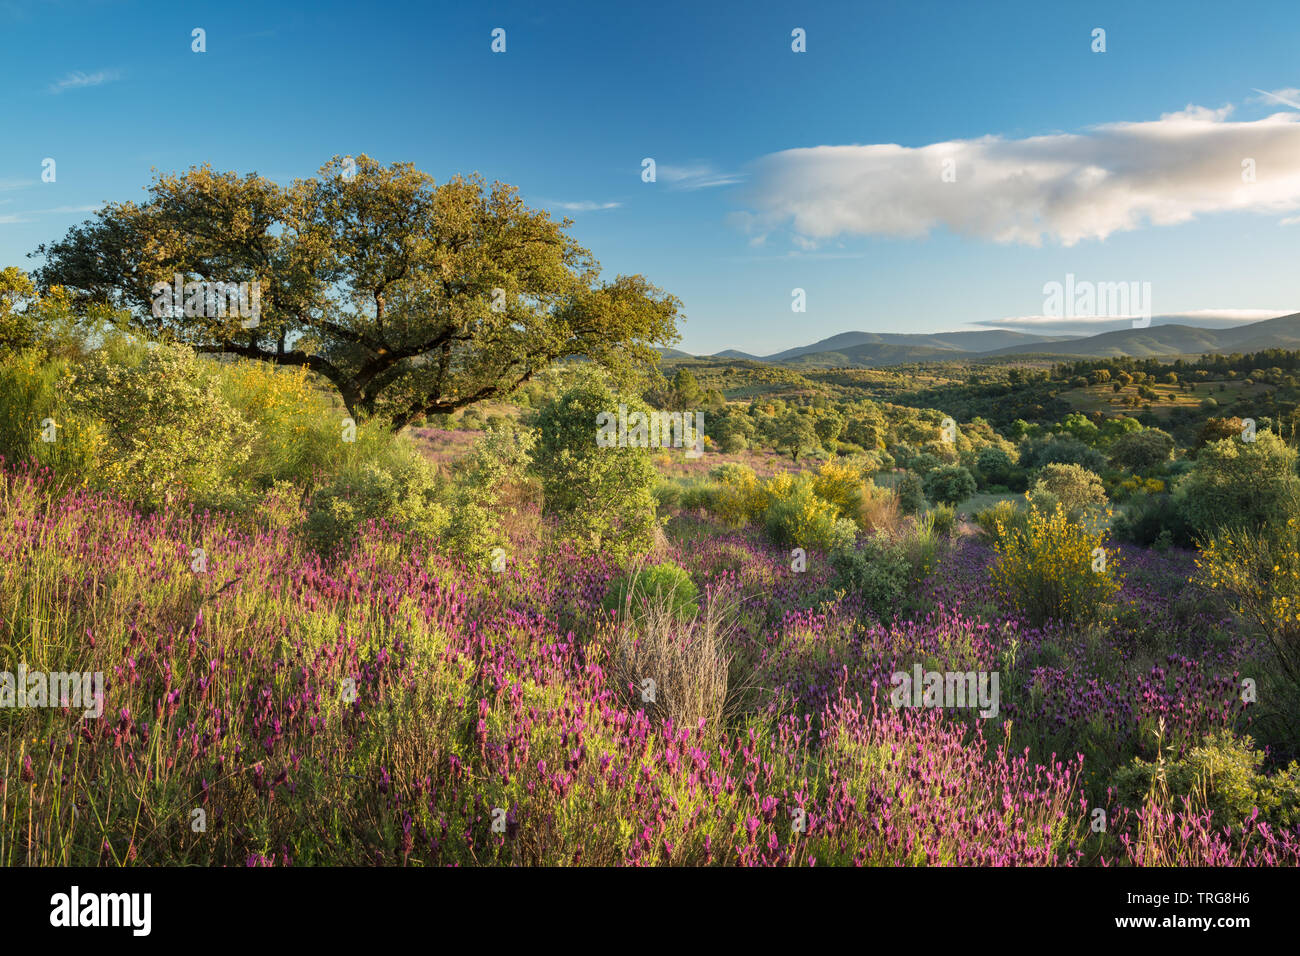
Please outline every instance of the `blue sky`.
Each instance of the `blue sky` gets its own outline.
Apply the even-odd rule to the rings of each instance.
[[[214,3],[0,0],[0,84],[5,130],[0,149],[0,265],[34,265],[26,254],[84,218],[100,201],[140,198],[153,170],[176,171],[204,162],[281,181],[312,174],[333,155],[368,154],[383,162],[410,161],[439,180],[472,171],[516,185],[528,202],[574,218],[573,233],[612,274],[640,272],[684,301],[683,348],[700,354],[733,347],[763,355],[847,330],[925,332],[997,327],[1053,332],[1077,330],[1043,318],[1043,285],[1072,274],[1086,281],[1150,281],[1155,314],[1202,313],[1237,321],[1300,310],[1300,5],[1291,0],[1252,3],[800,3],[504,4]],[[207,53],[191,52],[193,28],[206,29]],[[806,290],[807,312],[790,311],[794,288]],[[57,161],[55,183],[40,181],[45,157]],[[641,181],[645,157],[656,159],[657,182]],[[506,53],[489,49],[497,26],[506,30]],[[790,49],[795,27],[806,30],[806,53]],[[1256,161],[1256,180],[1243,184],[1241,162]],[[1091,51],[1097,27],[1106,30],[1106,52]],[[955,182],[940,178],[943,159],[954,161]]]

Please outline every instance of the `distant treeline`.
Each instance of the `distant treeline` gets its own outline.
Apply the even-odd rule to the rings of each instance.
[[[1205,372],[1208,378],[1222,378],[1233,372],[1246,375],[1258,371],[1265,373],[1292,371],[1300,368],[1300,350],[1268,349],[1259,352],[1206,355],[1194,360],[1178,359],[1171,362],[1166,359],[1122,357],[1077,360],[1056,365],[1051,372],[1053,378],[1066,379],[1099,371],[1156,374]]]

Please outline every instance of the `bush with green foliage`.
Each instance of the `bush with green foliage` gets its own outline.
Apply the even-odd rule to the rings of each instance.
[[[1094,473],[1101,473],[1107,468],[1107,460],[1100,452],[1074,437],[1054,437],[1045,439],[1030,439],[1023,444],[1020,453],[1020,466],[1030,472],[1049,464],[1076,464]]]
[[[673,562],[663,562],[636,569],[615,581],[604,599],[603,606],[606,610],[618,612],[628,611],[635,617],[644,610],[646,603],[653,600],[667,605],[678,620],[689,620],[699,612],[699,591],[688,572]]]
[[[682,487],[678,482],[668,479],[660,480],[654,487],[653,492],[656,503],[656,511],[661,516],[669,514],[681,507]]]
[[[976,480],[968,469],[959,465],[950,465],[935,469],[926,474],[923,483],[923,491],[928,499],[939,504],[956,505],[974,495],[976,491]]]
[[[604,447],[596,442],[600,415],[618,416],[620,404],[645,415],[650,409],[638,397],[616,394],[596,368],[579,368],[575,383],[536,414],[538,437],[533,467],[541,480],[545,514],[556,519],[562,532],[585,550],[604,552],[617,562],[650,551],[658,521],[653,490],[659,479],[648,448],[614,444]]]
[[[531,431],[505,420],[487,427],[461,466],[452,500],[453,510],[449,528],[450,545],[459,554],[475,561],[487,560],[493,550],[507,543],[500,523],[504,492],[508,485],[522,483],[532,459],[530,453],[536,438]]]
[[[1045,465],[1037,474],[1035,482],[1028,496],[1030,500],[1042,503],[1040,499],[1045,492],[1051,496],[1050,501],[1059,502],[1071,519],[1077,519],[1090,509],[1107,506],[1108,500],[1101,477],[1075,464],[1054,464]]]
[[[909,471],[924,479],[928,475],[935,470],[944,466],[946,462],[938,456],[930,452],[920,452],[912,457],[909,461],[907,467]]]
[[[909,472],[902,479],[897,486],[897,490],[900,510],[905,515],[914,515],[921,511],[926,505],[926,501],[922,481],[917,475]]]
[[[679,502],[681,509],[688,511],[703,510],[710,513],[716,513],[719,498],[722,493],[722,486],[717,482],[702,478],[690,478],[680,485]]]
[[[1112,519],[1112,531],[1118,539],[1145,547],[1152,546],[1163,537],[1170,544],[1189,548],[1193,542],[1191,529],[1172,495],[1166,493],[1156,494],[1141,493],[1133,496]]]
[[[1174,495],[1193,533],[1204,535],[1226,524],[1254,529],[1266,528],[1297,513],[1297,502],[1300,498],[1300,480],[1296,474],[1297,452],[1272,432],[1259,432],[1251,443],[1237,437],[1213,441],[1198,451],[1193,470],[1177,484]]]
[[[439,499],[439,489],[435,471],[417,452],[412,449],[404,461],[397,452],[376,460],[366,460],[348,465],[312,494],[307,515],[306,528],[308,539],[315,548],[324,553],[350,544],[368,522],[382,522],[399,531],[428,538],[439,538],[448,528],[452,519],[451,511]]]
[[[191,349],[181,345],[162,344],[140,351],[130,363],[102,348],[71,370],[66,380],[69,412],[93,426],[97,434],[95,470],[89,477],[99,486],[152,508],[170,500],[202,495],[217,489],[226,474],[249,456],[253,427],[222,397],[215,373],[204,367]]]
[[[931,517],[933,532],[941,537],[950,537],[956,526],[956,511],[951,505],[943,504],[937,504],[928,512]]]
[[[1129,806],[1143,806],[1154,789],[1163,789],[1174,800],[1165,802],[1181,808],[1186,797],[1197,810],[1211,810],[1214,825],[1239,831],[1245,821],[1255,815],[1279,830],[1292,832],[1300,823],[1300,766],[1295,761],[1271,774],[1263,772],[1264,753],[1255,749],[1253,739],[1248,736],[1237,738],[1227,729],[1216,732],[1183,756],[1148,761],[1138,758],[1115,773],[1114,785],[1120,800]]]
[[[1009,488],[1016,480],[1018,469],[1009,452],[997,446],[991,445],[981,449],[976,459],[976,470],[981,486],[999,485]]]
[[[869,535],[855,548],[837,548],[830,553],[829,560],[834,572],[833,586],[860,596],[866,606],[880,620],[889,621],[905,596],[912,571],[908,557],[903,548],[883,535]]]
[[[1027,513],[1012,500],[1002,500],[987,508],[976,513],[974,517],[984,538],[991,542],[999,542],[1008,534],[1020,533],[1025,529]]]
[[[1156,428],[1149,428],[1141,431],[1131,432],[1120,437],[1110,446],[1109,459],[1113,466],[1137,473],[1148,473],[1169,460],[1173,453],[1175,445],[1173,437],[1166,432]]]

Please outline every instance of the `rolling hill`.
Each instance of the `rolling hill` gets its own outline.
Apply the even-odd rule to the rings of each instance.
[[[1138,329],[1124,329],[1053,345],[1049,351],[1053,354],[1086,357],[1115,357],[1128,356],[1138,358],[1173,357],[1214,353],[1251,352],[1273,348],[1300,349],[1300,313],[1289,315],[1225,329],[1211,329],[1172,324]],[[1011,355],[1045,351],[1041,345],[1016,345],[985,353],[989,355]]]
[[[1275,348],[1300,351],[1300,313],[1227,328],[1207,328],[1173,324],[1109,331],[1090,336],[1048,336],[998,329],[925,334],[845,332],[808,345],[761,357],[732,348],[703,358],[744,360],[797,367],[864,368],[924,362],[1015,356],[1099,358],[1117,357],[1152,358],[1190,356],[1215,353],[1252,352]],[[676,350],[665,350],[668,357],[686,357]]]

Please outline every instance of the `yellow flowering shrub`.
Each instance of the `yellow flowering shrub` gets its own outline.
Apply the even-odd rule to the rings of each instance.
[[[52,470],[61,482],[86,486],[99,472],[99,462],[104,450],[104,438],[93,422],[67,412],[67,361],[60,359],[48,360],[39,350],[6,353],[0,352],[0,454],[11,464],[35,459]]]
[[[1130,494],[1142,493],[1151,494],[1159,494],[1165,492],[1166,486],[1164,480],[1153,478],[1146,478],[1139,476],[1134,476],[1123,480],[1120,484],[1121,489]]]
[[[253,359],[219,366],[218,378],[223,396],[252,427],[254,438],[248,459],[235,476],[237,482],[251,481],[255,486],[269,488],[277,481],[289,480],[309,486],[319,472],[335,472],[350,450],[339,441],[342,420],[348,413],[341,409],[334,413],[333,402],[314,387],[306,369],[279,367]]]
[[[1293,680],[1300,680],[1300,524],[1296,517],[1289,517],[1283,527],[1261,531],[1242,529],[1224,529],[1214,533],[1205,541],[1196,560],[1197,572],[1193,580],[1212,590],[1225,592],[1237,598],[1243,611],[1259,625],[1269,637],[1283,667]]]
[[[992,582],[1001,600],[1036,625],[1051,619],[1083,624],[1096,619],[1121,585],[1114,560],[1114,552],[1106,549],[1102,530],[1071,520],[1059,502],[1053,510],[1047,511],[1031,505],[1022,528],[1011,526],[1000,516],[994,516],[996,558],[991,569]]]
[[[763,484],[763,491],[768,503],[788,498],[793,492],[796,482],[796,476],[787,470],[776,473]]]
[[[838,510],[834,504],[817,496],[813,489],[813,483],[807,475],[794,476],[784,472],[771,478],[765,485],[768,501],[764,522],[768,536],[780,546],[831,548],[844,537],[845,529],[838,526]],[[854,525],[845,522],[851,531]]]
[[[766,511],[767,497],[752,468],[738,464],[729,463],[712,470],[710,477],[719,484],[714,503],[714,512],[720,519],[734,526],[740,526],[761,516]]]
[[[851,519],[863,526],[863,506],[865,495],[864,484],[860,471],[850,466],[833,462],[825,462],[812,477],[813,492],[818,497],[833,504],[836,508],[840,517]]]

